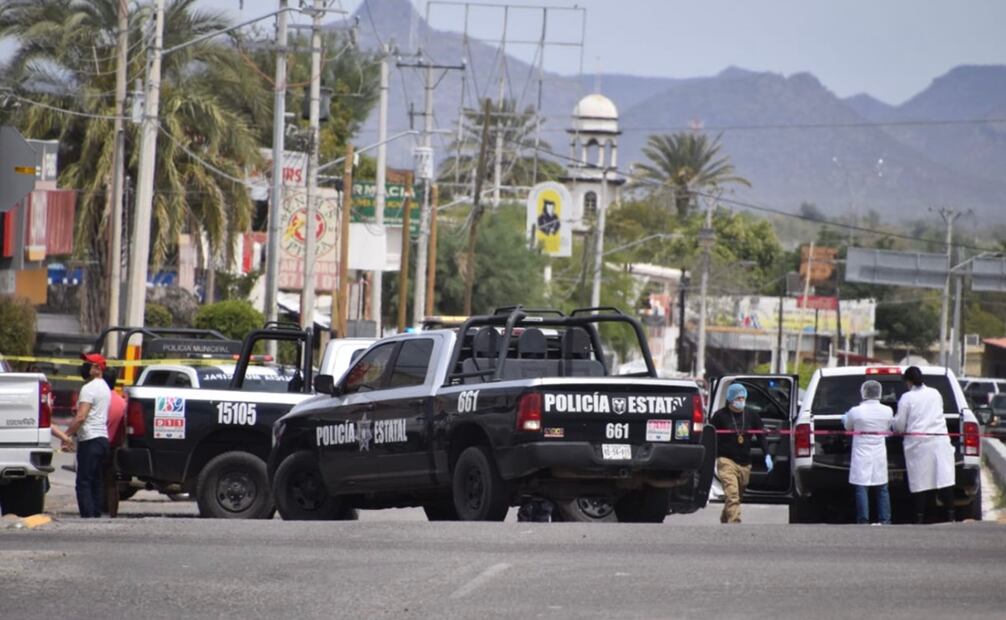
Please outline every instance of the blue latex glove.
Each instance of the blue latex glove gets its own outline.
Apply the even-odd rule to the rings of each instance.
[[[773,470],[774,464],[771,455],[765,454],[765,464],[767,473],[769,473]]]

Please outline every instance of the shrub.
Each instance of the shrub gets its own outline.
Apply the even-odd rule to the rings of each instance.
[[[230,300],[207,305],[200,308],[196,314],[194,324],[196,328],[207,329],[214,329],[235,340],[242,340],[249,332],[262,326],[264,321],[263,315],[250,305],[247,301],[239,300]]]
[[[164,305],[153,303],[147,303],[145,307],[144,324],[149,327],[171,327],[173,324],[173,316],[169,310]]]
[[[19,298],[0,297],[0,353],[8,355],[32,355],[34,348],[36,325],[36,313],[34,308],[28,300]]]

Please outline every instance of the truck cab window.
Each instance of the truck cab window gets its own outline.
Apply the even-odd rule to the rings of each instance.
[[[393,352],[397,343],[391,342],[373,348],[356,363],[347,374],[344,384],[344,392],[348,394],[363,391],[370,391],[382,388],[382,381],[386,373]]]
[[[422,385],[425,381],[433,349],[433,339],[428,339],[406,341],[401,347],[390,378],[389,387],[405,387]]]

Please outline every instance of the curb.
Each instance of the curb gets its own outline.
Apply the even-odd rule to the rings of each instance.
[[[995,482],[1001,490],[1006,490],[1006,444],[997,439],[983,438],[981,446],[983,455],[986,463],[993,476]]]
[[[34,529],[49,524],[53,522],[53,518],[46,514],[36,514],[25,517],[19,517],[15,515],[5,515],[0,520],[4,529]]]

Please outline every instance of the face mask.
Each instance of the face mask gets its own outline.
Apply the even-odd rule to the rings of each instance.
[[[80,375],[84,381],[89,381],[91,377],[90,376],[91,364],[88,362],[84,362],[80,367]]]
[[[734,409],[740,410],[744,408],[746,403],[746,398],[738,398],[730,402]]]

